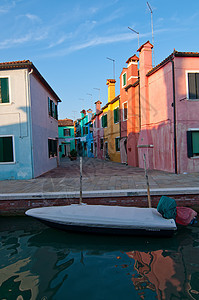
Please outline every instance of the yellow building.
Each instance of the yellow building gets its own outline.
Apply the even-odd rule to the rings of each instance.
[[[108,79],[106,84],[108,85],[108,102],[102,109],[103,113],[101,119],[101,125],[104,129],[104,157],[108,157],[113,161],[118,162],[122,161],[120,159],[120,133],[119,106],[120,96],[115,97],[115,83],[116,81],[112,79]]]

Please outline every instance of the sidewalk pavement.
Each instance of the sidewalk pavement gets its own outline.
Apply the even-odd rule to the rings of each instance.
[[[94,158],[83,158],[83,195],[96,195],[99,197],[100,195],[123,196],[132,194],[137,195],[141,193],[146,194],[146,184],[145,173],[143,169],[133,167],[109,161],[101,160]],[[61,162],[60,166],[46,173],[35,179],[27,180],[10,180],[0,181],[0,200],[17,198],[20,199],[28,195],[29,199],[31,194],[35,197],[44,197],[44,194],[51,195],[61,195],[66,196],[66,193],[72,195],[78,195],[80,187],[80,161],[78,157],[76,161],[70,161],[69,158],[63,158]],[[199,194],[199,173],[185,174],[176,174],[154,170],[149,170],[148,174],[151,194]]]

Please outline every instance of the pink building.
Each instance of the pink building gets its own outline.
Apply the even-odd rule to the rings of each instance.
[[[179,52],[175,51],[157,66],[152,69],[152,50],[153,46],[148,41],[139,48],[140,78],[140,97],[141,125],[138,143],[138,151],[139,167],[144,167],[143,158],[145,152],[148,168],[161,170],[178,173],[189,172],[199,172],[199,123],[198,119],[199,107],[199,53],[185,52]]]
[[[138,69],[138,64],[139,58],[135,55],[131,56],[126,62],[128,64],[127,67],[122,70],[120,77],[120,118],[121,138],[120,143],[121,163],[127,163],[133,166],[138,166],[138,153],[137,146],[138,142],[139,126],[139,92]]]

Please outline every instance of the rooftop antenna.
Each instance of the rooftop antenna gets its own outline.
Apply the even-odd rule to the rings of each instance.
[[[107,57],[107,59],[111,60],[113,63],[113,78],[115,81],[115,60],[111,58]]]
[[[150,5],[149,6],[149,2],[147,2],[147,4],[151,14],[151,21],[152,33],[152,37],[153,51],[152,49],[153,53],[153,61],[155,67],[155,63],[154,48],[154,41],[153,26],[153,12]]]
[[[100,88],[92,88],[99,91],[99,102],[100,100]]]
[[[138,32],[133,29],[129,27],[127,28],[129,29],[138,35],[138,50],[139,48],[139,32]]]
[[[90,93],[87,93],[87,95],[91,96],[91,111],[92,109],[93,104],[92,101],[92,96],[94,96]]]
[[[76,119],[76,115],[77,111],[72,111],[73,113],[74,121]]]

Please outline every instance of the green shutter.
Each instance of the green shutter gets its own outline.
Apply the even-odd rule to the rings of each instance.
[[[196,73],[196,98],[199,99],[199,73]]]
[[[13,150],[13,141],[12,137],[0,137],[0,162],[12,162],[14,161]]]
[[[195,99],[197,98],[196,93],[196,78],[195,73],[188,73],[188,77],[189,93],[189,99]]]
[[[191,131],[187,131],[187,156],[190,157],[188,158],[193,157],[193,153],[192,140],[192,132]]]
[[[51,107],[50,102],[50,98],[48,96],[48,113],[50,116]]]
[[[104,117],[104,127],[107,127],[107,113]]]
[[[127,85],[126,84],[126,73],[124,73],[123,76],[123,86]]]
[[[119,119],[119,108],[116,108],[114,111],[114,123],[118,123]]]
[[[55,105],[55,119],[58,120],[58,114],[57,105]]]
[[[0,78],[0,103],[9,103],[9,87],[8,78]]]
[[[192,131],[192,140],[193,150],[193,154],[198,155],[199,155],[199,131]]]

